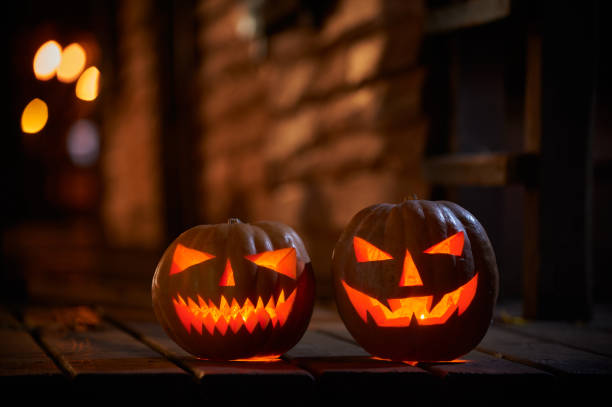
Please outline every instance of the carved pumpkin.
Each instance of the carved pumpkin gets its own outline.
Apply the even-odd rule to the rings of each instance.
[[[369,207],[356,214],[339,238],[333,253],[333,276],[335,297],[339,313],[348,329],[358,343],[371,354],[387,359],[407,361],[449,361],[467,353],[477,345],[485,334],[490,324],[498,290],[498,273],[494,252],[484,229],[468,211],[453,203],[441,201],[410,200],[399,204],[380,204]]]
[[[184,232],[167,248],[156,269],[152,284],[152,302],[157,318],[170,337],[185,350],[201,358],[226,360],[277,357],[295,345],[303,334],[310,320],[314,303],[314,278],[309,256],[299,236],[288,226],[274,222],[260,222],[250,225],[231,218],[227,224],[197,226]]]

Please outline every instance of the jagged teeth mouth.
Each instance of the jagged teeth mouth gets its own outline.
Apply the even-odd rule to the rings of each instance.
[[[200,335],[207,331],[210,335],[214,335],[215,331],[219,332],[222,336],[226,334],[228,327],[236,334],[243,326],[251,334],[258,324],[263,331],[271,323],[273,327],[284,325],[292,309],[296,294],[296,289],[286,298],[282,289],[276,301],[272,295],[266,303],[259,296],[255,304],[247,298],[241,306],[235,298],[228,302],[226,298],[222,295],[218,306],[210,300],[205,301],[198,294],[196,302],[188,296],[186,302],[178,293],[176,299],[172,299],[178,317],[187,331],[191,333],[192,326]],[[202,327],[206,328],[205,332]]]
[[[389,307],[385,305],[375,298],[371,297],[364,293],[351,287],[344,280],[342,283],[351,303],[363,321],[367,323],[367,314],[370,314],[376,325],[386,327],[408,327],[414,317],[419,325],[433,325],[444,324],[457,309],[459,316],[470,306],[476,292],[478,279],[478,273],[472,279],[452,292],[446,293],[438,303],[431,309],[433,296],[409,297],[388,299]]]

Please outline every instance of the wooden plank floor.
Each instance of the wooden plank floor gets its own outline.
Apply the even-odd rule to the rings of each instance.
[[[354,342],[333,308],[317,307],[308,330],[300,342],[277,362],[217,362],[195,359],[168,338],[149,310],[78,307],[31,307],[11,311],[0,307],[0,388],[5,396],[14,395],[26,400],[77,402],[81,400],[195,401],[207,399],[276,397],[306,399],[330,398],[391,399],[408,397],[412,400],[449,401],[496,398],[523,400],[527,397],[550,401],[602,394],[612,378],[612,313],[607,310],[590,324],[580,325],[556,322],[527,322],[499,309],[496,320],[479,346],[457,363],[408,364],[374,359]]]

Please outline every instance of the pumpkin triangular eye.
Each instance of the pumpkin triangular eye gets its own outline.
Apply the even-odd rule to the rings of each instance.
[[[354,249],[356,258],[358,262],[366,262],[388,260],[393,258],[392,256],[373,245],[365,240],[354,235],[353,241]]]
[[[245,258],[259,266],[265,267],[287,276],[293,279],[296,279],[296,250],[292,247],[272,251],[268,251],[256,254],[245,256]]]
[[[179,273],[192,266],[196,264],[204,262],[211,259],[215,257],[215,256],[211,254],[186,247],[179,243],[177,245],[173,255],[171,268],[170,269],[170,275]]]
[[[436,244],[424,251],[424,253],[431,254],[450,254],[456,256],[461,256],[464,244],[464,233],[465,232],[461,231]]]

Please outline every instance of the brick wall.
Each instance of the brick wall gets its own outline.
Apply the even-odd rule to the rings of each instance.
[[[330,261],[332,249],[341,230],[357,211],[373,203],[398,201],[414,194],[427,198],[428,188],[421,176],[420,168],[427,128],[421,107],[421,90],[425,73],[419,62],[425,4],[419,1],[339,0],[317,27],[302,17],[272,34],[257,40],[240,36],[238,26],[245,23],[248,13],[247,3],[240,1],[200,1],[198,8],[198,45],[202,60],[198,68],[201,91],[200,116],[203,132],[199,148],[204,170],[201,179],[201,218],[211,223],[223,222],[231,216],[247,221],[271,219],[287,223],[302,235],[313,259],[318,285],[318,294],[324,298],[330,296]]]

